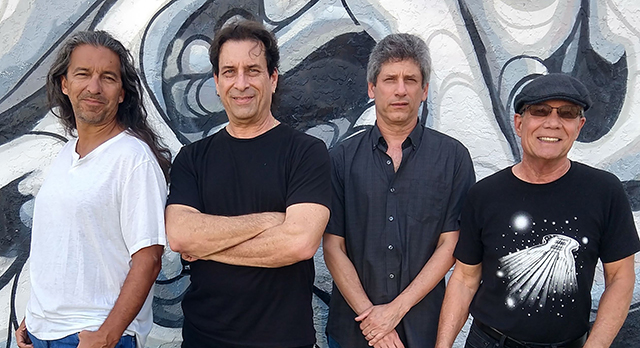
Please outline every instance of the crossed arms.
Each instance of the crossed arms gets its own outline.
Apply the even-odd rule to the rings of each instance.
[[[353,264],[346,254],[345,238],[327,233],[325,234],[323,247],[326,264],[338,288],[348,304],[358,315],[355,320],[361,322],[360,327],[364,336],[371,346],[383,348],[390,347],[404,347],[398,336],[395,328],[408,311],[425,297],[441,280],[454,263],[453,253],[458,237],[458,231],[441,233],[434,253],[415,278],[394,300],[386,304],[374,305],[369,299],[363,288]]]
[[[190,206],[175,204],[168,205],[165,214],[167,236],[172,250],[180,253],[185,260],[192,261],[199,259],[210,260],[233,265],[274,268],[286,266],[313,257],[320,244],[321,237],[329,218],[329,209],[321,204],[313,203],[298,203],[287,207],[286,212],[267,212],[236,216],[222,216],[205,214]]]

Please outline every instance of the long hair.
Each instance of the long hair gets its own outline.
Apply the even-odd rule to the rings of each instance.
[[[47,78],[47,94],[49,105],[54,115],[58,117],[67,132],[73,135],[77,127],[72,105],[67,95],[62,92],[62,76],[66,75],[74,49],[82,45],[91,45],[97,47],[106,47],[119,56],[122,87],[125,92],[124,100],[118,107],[116,119],[119,125],[147,144],[155,156],[167,180],[169,168],[171,164],[171,153],[160,141],[159,137],[151,128],[147,120],[147,112],[143,104],[141,83],[134,66],[131,54],[120,42],[104,31],[80,31],[73,34],[60,48],[55,60],[50,69]]]

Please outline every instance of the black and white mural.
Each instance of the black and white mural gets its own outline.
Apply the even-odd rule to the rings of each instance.
[[[484,177],[519,160],[522,153],[512,125],[513,99],[523,84],[540,73],[566,72],[584,81],[597,104],[586,113],[587,122],[569,157],[615,173],[623,182],[634,210],[635,221],[640,224],[640,116],[633,111],[640,106],[640,72],[636,63],[640,56],[640,2],[616,0],[549,0],[527,1],[503,0],[300,0],[0,0],[0,345],[14,347],[13,332],[22,318],[29,291],[28,260],[33,199],[53,158],[69,136],[65,134],[47,108],[44,81],[57,46],[76,30],[100,29],[109,31],[131,49],[146,90],[146,102],[155,126],[173,151],[215,132],[226,124],[226,115],[216,94],[207,52],[215,30],[231,19],[241,17],[261,20],[278,38],[281,49],[280,79],[274,113],[278,119],[323,140],[329,148],[350,135],[372,125],[375,117],[366,90],[366,66],[369,52],[376,42],[389,33],[408,32],[422,36],[432,51],[433,68],[428,101],[421,109],[421,123],[460,139],[471,152],[478,178]],[[182,317],[180,302],[189,282],[188,275],[182,274],[179,256],[167,250],[154,292],[154,328],[147,343],[149,347],[179,347]],[[323,332],[332,281],[318,252],[316,259],[317,275],[314,302],[319,347],[326,346]],[[629,347],[640,339],[640,289],[636,289],[629,317],[614,346]],[[601,271],[594,284],[593,297],[598,299],[604,287]]]

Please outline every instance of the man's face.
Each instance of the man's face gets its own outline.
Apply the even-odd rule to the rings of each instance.
[[[81,128],[83,124],[93,126],[107,124],[115,119],[119,105],[124,99],[120,70],[120,60],[117,54],[107,48],[101,46],[97,47],[92,45],[80,45],[74,49],[71,55],[69,66],[65,75],[61,77],[62,92],[69,97],[74,113],[77,125]]]
[[[219,71],[217,77],[214,73],[214,78],[217,90],[230,122],[245,123],[263,119],[269,116],[272,96],[275,91],[278,79],[277,70],[269,76],[263,44],[259,42],[248,40],[242,41],[227,41],[221,47],[219,57]]]
[[[421,102],[427,100],[428,86],[422,87],[422,75],[418,64],[412,60],[403,60],[401,61],[390,61],[383,64],[375,84],[369,83],[368,88],[369,97],[375,100],[376,113],[378,122],[383,122],[390,125],[395,124],[406,124],[417,120],[419,107]]]
[[[521,138],[521,143],[523,151],[523,161],[539,161],[550,162],[565,159],[574,142],[577,138],[586,120],[583,116],[572,119],[559,117],[557,109],[553,109],[548,116],[534,116],[528,109],[521,115],[515,113],[514,120],[515,130]],[[576,105],[568,101],[560,100],[552,100],[541,103],[556,108],[565,105]]]

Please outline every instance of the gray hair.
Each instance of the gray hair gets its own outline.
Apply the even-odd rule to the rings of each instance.
[[[402,33],[390,34],[377,43],[370,55],[367,67],[367,81],[375,85],[382,66],[384,63],[406,60],[412,60],[419,66],[422,76],[422,87],[425,87],[430,78],[431,66],[431,62],[429,50],[426,44],[422,39],[415,35]]]

